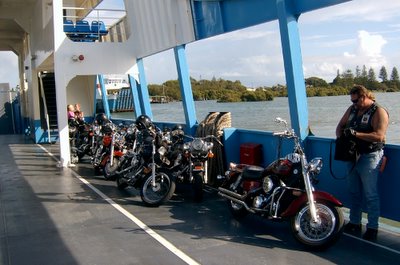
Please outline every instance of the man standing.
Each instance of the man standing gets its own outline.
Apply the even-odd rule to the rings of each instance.
[[[378,221],[380,213],[380,204],[378,190],[378,182],[379,170],[382,162],[386,133],[388,125],[389,116],[387,111],[375,102],[375,96],[363,86],[359,85],[355,85],[350,92],[351,100],[353,104],[348,108],[339,122],[336,129],[336,137],[343,136],[352,138],[356,143],[357,159],[354,166],[348,176],[348,184],[351,197],[350,214],[350,221],[345,227],[345,232],[356,234],[361,234],[362,204],[362,198],[364,193],[366,200],[368,219],[367,229],[363,237],[364,239],[374,241],[376,240],[378,231]]]

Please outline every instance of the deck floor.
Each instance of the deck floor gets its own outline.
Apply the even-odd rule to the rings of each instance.
[[[187,192],[177,193],[170,202],[157,208],[150,208],[143,205],[136,190],[119,191],[114,182],[105,180],[102,176],[95,176],[89,161],[70,169],[57,168],[58,145],[39,145],[31,143],[22,136],[2,135],[0,139],[2,149],[0,159],[0,264],[11,265],[28,264],[32,265],[77,264],[172,264],[231,264],[364,264],[400,264],[400,238],[398,234],[381,229],[376,243],[367,242],[359,238],[344,234],[334,246],[323,252],[310,252],[305,249],[291,237],[289,224],[268,221],[255,216],[249,216],[240,222],[232,218],[224,200],[217,195],[215,190],[207,188],[204,203],[194,203]]]

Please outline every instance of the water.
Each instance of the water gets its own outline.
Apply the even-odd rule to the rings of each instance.
[[[196,111],[199,122],[203,120],[210,112],[231,112],[232,123],[232,127],[249,129],[273,131],[277,129],[277,125],[274,122],[275,117],[281,117],[290,121],[289,115],[288,98],[276,98],[273,101],[259,102],[216,103],[216,101],[199,101],[195,102]],[[317,97],[308,97],[308,105],[309,123],[311,130],[316,136],[334,138],[336,126],[338,122],[346,110],[351,104],[349,95],[343,96]],[[399,107],[400,91],[393,93],[376,93],[377,102],[388,110],[390,115],[389,120],[389,127],[387,133],[387,143],[400,144],[400,120]],[[167,104],[152,104],[153,117],[155,121],[183,123],[185,121],[182,102],[172,102]],[[113,113],[113,118],[132,118],[134,113]]]

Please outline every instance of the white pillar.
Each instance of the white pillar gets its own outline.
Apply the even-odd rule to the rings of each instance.
[[[68,66],[63,66],[63,61],[59,53],[57,52],[66,36],[63,31],[63,27],[62,6],[63,1],[53,1],[53,10],[54,32],[54,70],[55,74],[56,96],[57,113],[60,148],[60,160],[59,167],[67,167],[71,165],[70,151],[69,138],[68,123],[67,112],[67,100],[66,85],[70,79],[63,74],[63,68]]]

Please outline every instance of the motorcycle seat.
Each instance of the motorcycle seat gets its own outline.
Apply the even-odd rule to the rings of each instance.
[[[251,165],[246,167],[245,167],[242,173],[242,177],[245,179],[258,179],[261,177],[264,170],[264,168],[262,167]]]

